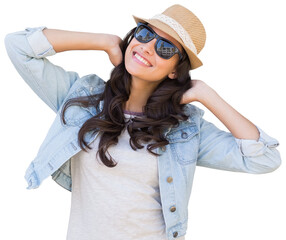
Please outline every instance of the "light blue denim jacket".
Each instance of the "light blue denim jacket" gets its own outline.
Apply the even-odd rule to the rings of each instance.
[[[157,150],[161,155],[158,159],[159,183],[163,214],[166,226],[166,233],[169,239],[174,239],[186,234],[188,222],[188,203],[191,193],[194,174],[196,166],[202,166],[231,171],[253,173],[265,173],[273,171],[280,166],[281,162],[279,153],[276,149],[278,141],[268,135],[259,128],[260,134],[259,140],[250,140],[236,139],[229,133],[220,130],[211,123],[203,119],[203,111],[191,104],[187,104],[185,110],[189,117],[187,121],[181,121],[178,127],[165,129],[165,136],[170,141],[168,145]],[[67,109],[66,116],[67,125],[63,125],[60,119],[60,113],[63,103],[69,98],[94,94],[102,92],[105,86],[105,82],[94,74],[88,75],[81,78],[77,73],[66,71],[62,68],[51,63],[46,57],[56,53],[42,32],[45,27],[29,28],[24,31],[8,34],[5,39],[7,52],[13,64],[21,76],[38,96],[57,114],[55,119],[35,158],[28,167],[25,177],[28,183],[28,189],[38,188],[42,181],[51,175],[55,181],[66,189],[71,191],[72,187],[70,168],[70,158],[81,150],[77,140],[77,134],[82,124],[97,113],[94,107],[85,108],[77,106],[73,106]],[[90,134],[85,139],[89,144],[97,137]]]

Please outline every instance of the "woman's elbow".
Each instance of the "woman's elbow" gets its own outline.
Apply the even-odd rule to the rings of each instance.
[[[247,165],[250,173],[258,174],[269,173],[274,171],[280,167],[282,160],[281,162],[281,157],[279,151],[275,149],[270,149],[272,150],[269,150],[264,154],[260,156],[254,157],[249,158],[246,165]]]

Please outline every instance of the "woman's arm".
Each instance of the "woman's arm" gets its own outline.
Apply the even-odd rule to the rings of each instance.
[[[221,98],[215,91],[202,81],[198,80],[192,80],[193,86],[185,92],[180,103],[186,104],[195,101],[199,101],[207,108],[229,129],[230,133],[220,130],[213,124],[207,121],[202,118],[203,113],[201,111],[200,126],[198,157],[197,165],[212,168],[231,171],[254,173],[265,173],[272,172],[280,166],[281,162],[280,155],[276,148],[279,144],[277,140],[269,136],[240,114]]]
[[[68,93],[72,85],[79,79],[79,75],[75,72],[71,71],[67,71],[61,67],[54,64],[47,59],[47,57],[56,54],[56,52],[78,49],[104,49],[108,54],[110,59],[113,64],[117,64],[122,60],[120,60],[122,53],[118,53],[120,38],[113,35],[69,32],[62,30],[50,30],[43,27],[37,27],[35,28],[28,28],[23,31],[16,32],[6,35],[5,40],[5,44],[8,55],[19,74],[37,95],[55,112],[57,112]],[[106,45],[102,44],[104,38],[106,41]]]
[[[199,134],[199,143],[197,165],[205,167],[230,171],[260,174],[272,172],[281,165],[281,160],[279,152],[276,148],[279,144],[277,140],[271,137],[259,128],[260,136],[258,142],[257,140],[239,139],[234,137],[231,133],[223,131],[218,128],[213,124],[200,117]]]
[[[60,52],[72,50],[100,50],[104,51],[108,54],[111,61],[114,66],[118,65],[122,60],[122,53],[119,46],[121,42],[121,38],[115,35],[109,34],[98,33],[80,32],[71,31],[54,29],[44,29],[43,32],[46,37],[53,47],[56,53]]]
[[[192,80],[193,86],[183,95],[181,103],[186,104],[194,101],[198,101],[204,105],[207,108],[225,125],[235,138],[242,139],[249,139],[258,140],[260,135],[258,130],[256,126],[238,112],[226,102],[210,87],[202,81],[198,80]]]

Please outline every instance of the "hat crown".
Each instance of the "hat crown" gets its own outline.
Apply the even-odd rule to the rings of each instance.
[[[196,48],[198,53],[201,51],[205,44],[206,38],[206,34],[205,29],[203,25],[200,20],[196,17],[196,15],[186,8],[178,4],[176,4],[166,9],[162,14],[163,14],[173,19],[181,25],[189,35],[191,38]]]

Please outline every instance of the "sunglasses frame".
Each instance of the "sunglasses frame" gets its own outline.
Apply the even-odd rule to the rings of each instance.
[[[176,54],[180,55],[179,56],[179,60],[183,59],[182,58],[182,55],[178,48],[172,42],[167,39],[160,36],[151,28],[147,25],[141,22],[140,21],[137,25],[136,29],[134,33],[134,38],[138,41],[142,43],[146,43],[151,41],[156,38],[157,39],[155,44],[154,47],[157,54],[160,57],[167,60],[174,56]],[[167,58],[160,56],[158,52],[157,51],[157,45],[159,40],[162,40],[174,46],[175,50],[174,54]],[[137,31],[140,26],[143,26],[149,30],[149,31],[155,36],[148,41],[145,41],[139,40],[136,36]]]

